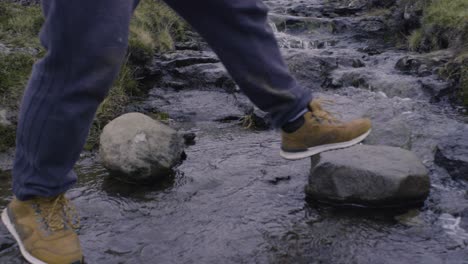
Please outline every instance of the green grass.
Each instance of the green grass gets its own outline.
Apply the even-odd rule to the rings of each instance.
[[[407,42],[408,40],[408,45],[410,50],[415,51],[419,49],[420,44],[423,37],[423,33],[422,29],[415,29],[408,37]]]
[[[466,107],[468,107],[468,13],[468,0],[402,0],[412,4],[421,4],[424,11],[421,20],[422,24],[421,28],[414,30],[407,38],[407,45],[410,50],[422,52],[427,52],[449,48],[455,51],[456,56],[450,61],[444,67],[440,69],[439,74],[444,79],[453,81],[457,97],[456,101],[460,102]]]
[[[423,21],[424,24],[429,25],[438,25],[446,28],[450,28],[454,29],[463,30],[468,22],[468,0],[433,0],[429,6],[425,10]]]
[[[0,125],[0,152],[4,152],[10,148],[15,146],[16,133],[16,128],[13,126],[6,126]]]
[[[143,0],[135,11],[130,27],[130,33],[129,42],[130,46],[129,53],[130,53],[129,62],[135,64],[147,63],[151,59],[155,52],[162,52],[174,49],[174,40],[182,38],[186,27],[182,20],[167,6],[160,1],[148,0]]]
[[[85,149],[90,150],[96,148],[99,141],[99,136],[103,127],[111,120],[122,114],[132,95],[140,95],[144,92],[138,83],[140,70],[149,65],[156,52],[162,52],[174,49],[174,41],[184,39],[184,33],[187,28],[185,23],[168,7],[159,0],[142,0],[139,6],[136,10],[130,26],[129,47],[125,62],[107,97],[97,111]],[[0,42],[10,48],[14,48],[14,52],[7,54],[0,53],[0,105],[5,106],[12,111],[17,111],[20,100],[30,74],[33,63],[45,52],[40,45],[38,34],[44,21],[40,6],[22,6],[16,3],[0,2]],[[14,146],[15,124],[7,127],[0,127],[0,152],[9,147]],[[31,54],[26,50],[31,48],[39,52]]]
[[[18,47],[30,47],[39,48],[40,46],[39,40],[37,36],[44,21],[40,6],[22,6],[17,4],[11,3],[0,2],[0,39],[2,43]]]
[[[24,53],[19,53],[1,54],[0,52],[0,105],[5,106],[13,110],[17,110],[24,88],[28,80],[33,64],[36,60],[34,56]]]
[[[466,49],[466,44],[468,40],[468,0],[429,0],[422,1],[424,8],[424,13],[422,19],[422,27],[413,32],[408,38],[408,45],[410,49],[420,51],[430,51],[449,48],[457,49],[461,51]]]
[[[42,24],[44,20],[41,13],[41,9],[37,6],[31,6],[27,7],[12,3],[0,2],[0,43],[10,48],[20,49],[7,54],[0,53],[0,105],[16,110],[20,101],[25,86],[28,80],[33,64],[44,50],[39,45],[38,35]],[[26,49],[21,51],[21,48],[32,48],[40,52],[31,52]]]

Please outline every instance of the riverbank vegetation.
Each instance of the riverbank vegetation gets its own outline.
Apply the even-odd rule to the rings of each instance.
[[[163,52],[173,49],[175,41],[183,38],[186,25],[172,10],[160,1],[156,0],[142,0],[131,21],[128,52],[118,77],[109,93],[109,95],[99,107],[85,148],[92,149],[97,146],[101,129],[111,120],[124,112],[131,96],[140,95],[144,93],[139,81],[144,70],[151,62],[152,58],[156,52]],[[40,7],[36,5],[23,6],[15,3],[0,2],[0,107],[16,113],[19,107],[20,101],[34,62],[44,55],[44,50],[40,45],[38,36],[41,26],[44,21]],[[13,125],[0,125],[0,138],[9,140],[2,140],[0,144],[0,152],[14,146],[14,133],[16,120],[11,120]]]
[[[124,112],[131,96],[135,96],[142,95],[145,91],[140,82],[145,72],[145,68],[149,66],[153,57],[157,53],[173,50],[175,41],[183,39],[186,28],[186,24],[179,18],[177,14],[161,1],[143,0],[135,11],[130,27],[129,47],[125,62],[108,96],[100,106],[96,114],[85,149],[90,150],[98,146],[100,132],[107,123]]]
[[[429,52],[437,50],[451,48],[455,53],[455,57],[440,72],[441,77],[452,81],[453,85],[457,91],[456,100],[468,108],[468,1],[464,0],[410,0],[414,2],[419,2],[423,7],[422,17],[420,19],[420,27],[414,30],[408,38],[408,45],[411,50],[421,52]]]
[[[455,48],[460,52],[468,46],[468,1],[464,0],[433,0],[431,1],[426,1],[421,20],[421,27],[413,31],[409,39],[409,45],[411,49],[419,51],[429,51],[450,48]]]

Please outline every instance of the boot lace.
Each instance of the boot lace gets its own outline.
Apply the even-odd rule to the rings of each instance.
[[[74,229],[79,229],[79,220],[78,215],[76,209],[63,194],[53,198],[39,198],[37,204],[39,208],[39,212],[45,223],[51,231],[57,231],[65,229],[66,225]]]
[[[336,102],[332,101],[334,100],[318,98],[320,99],[315,99],[310,105],[311,111],[312,109],[312,114],[318,122],[322,122],[325,121],[331,124],[335,123],[336,124],[343,123],[340,119],[341,116],[339,114],[329,111],[323,109],[321,105],[332,105]],[[335,116],[339,116],[338,118]]]

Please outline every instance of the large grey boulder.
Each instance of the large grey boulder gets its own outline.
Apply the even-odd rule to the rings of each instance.
[[[115,119],[105,126],[100,138],[100,155],[104,166],[113,173],[132,181],[152,180],[167,175],[174,166],[180,162],[183,151],[183,140],[181,135],[171,128],[145,115],[138,113],[128,113]]]
[[[430,182],[427,170],[412,152],[397,147],[379,146],[358,145],[350,148],[326,152],[312,157],[312,166],[306,193],[311,198],[327,202],[383,207],[392,206],[403,206],[424,201],[429,192]]]

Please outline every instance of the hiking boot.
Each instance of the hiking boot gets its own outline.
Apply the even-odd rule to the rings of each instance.
[[[82,253],[78,237],[74,230],[79,224],[73,220],[77,215],[75,209],[69,204],[68,200],[63,194],[52,198],[35,198],[24,202],[14,198],[2,213],[2,220],[6,227],[16,240],[25,259],[32,264],[82,264]]]
[[[371,131],[371,121],[368,119],[357,119],[347,123],[343,123],[335,118],[328,112],[322,108],[322,103],[328,101],[320,100],[313,100],[309,105],[309,111],[304,114],[304,122],[296,131],[289,133],[282,131],[282,143],[280,155],[284,158],[292,160],[305,158],[326,151],[349,147],[359,143],[367,137]]]

